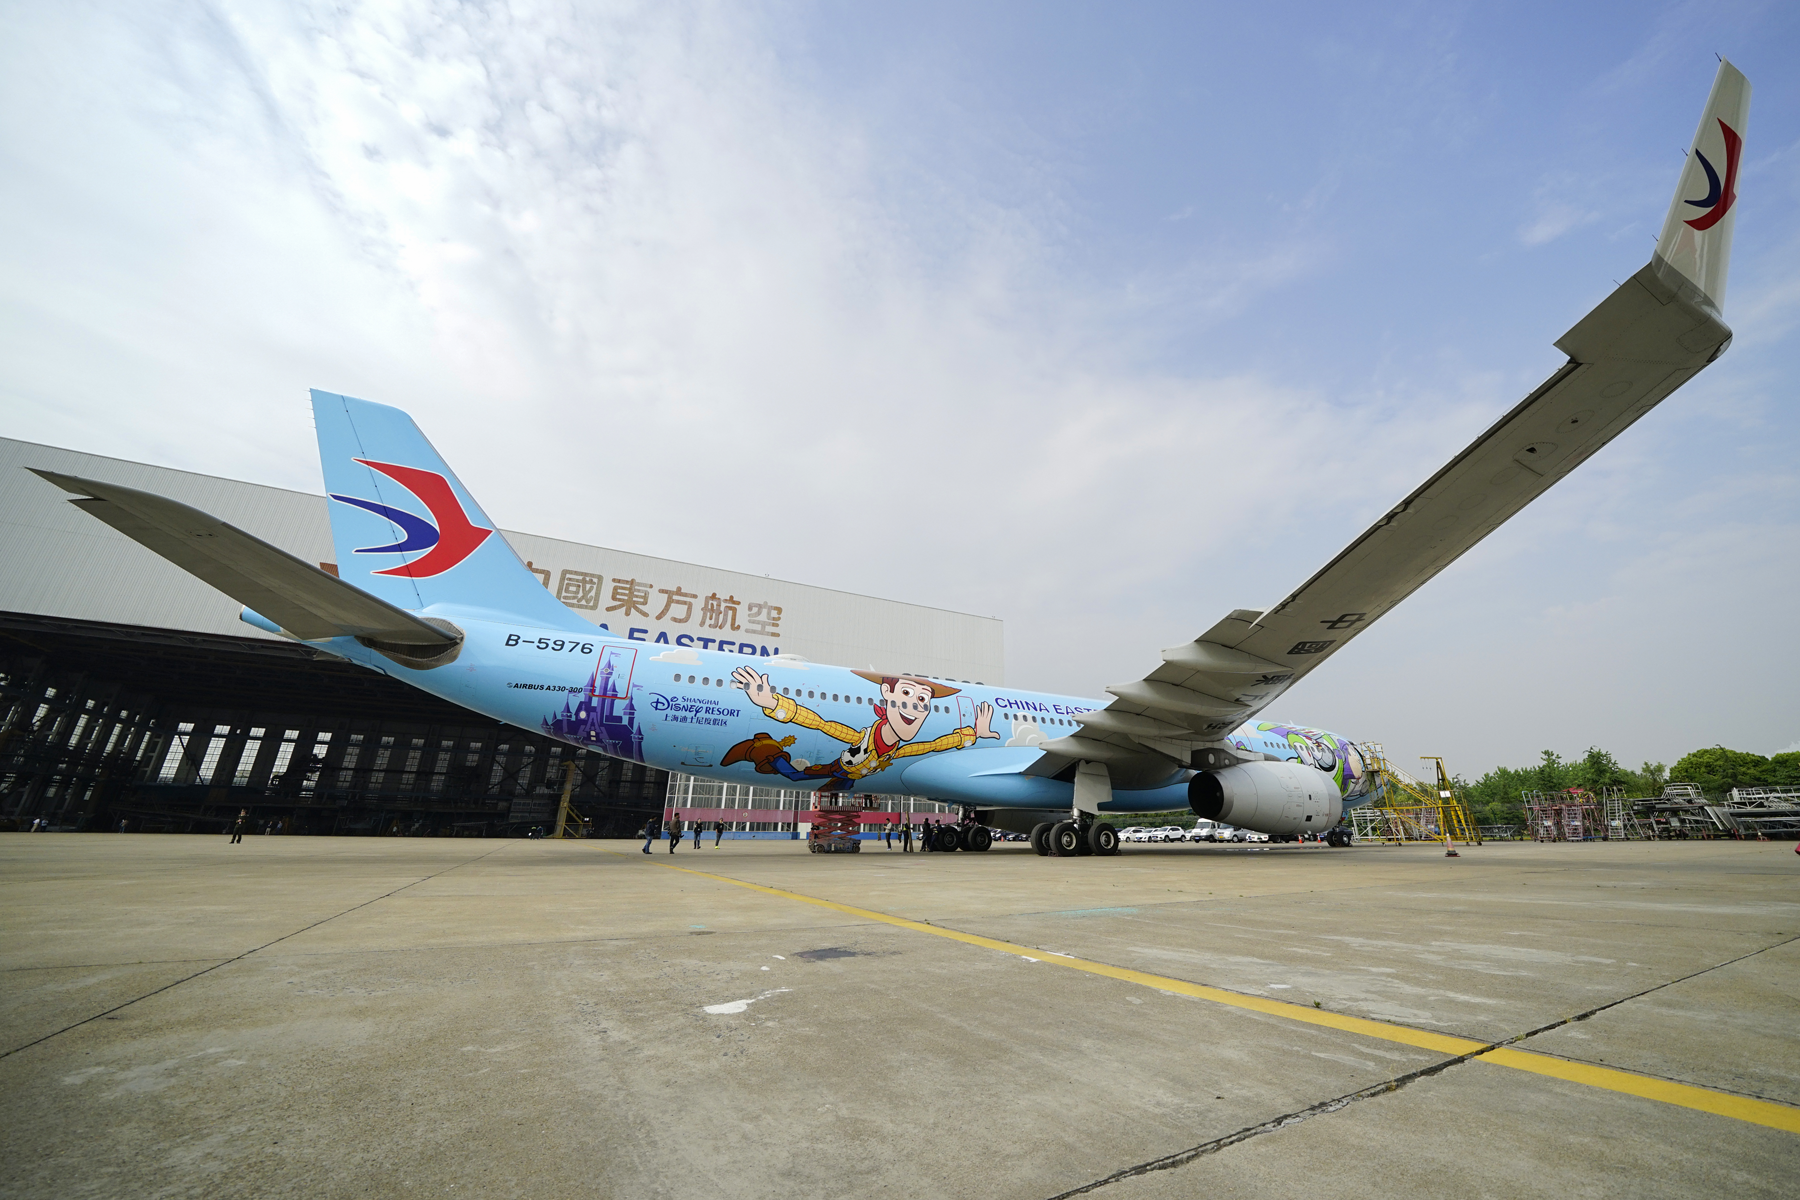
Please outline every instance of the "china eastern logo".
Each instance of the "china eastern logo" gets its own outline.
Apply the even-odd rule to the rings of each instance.
[[[438,473],[365,459],[353,460],[391,478],[412,493],[430,513],[436,524],[410,512],[377,502],[333,493],[330,499],[370,511],[388,519],[405,534],[393,544],[356,549],[355,554],[394,554],[426,551],[419,559],[371,574],[425,578],[443,574],[466,560],[494,530],[472,524],[445,477]]]
[[[1708,210],[1700,216],[1686,221],[1687,225],[1699,231],[1709,230],[1729,212],[1735,201],[1735,184],[1738,171],[1742,144],[1741,136],[1722,120],[1717,121],[1724,141],[1726,156],[1725,176],[1722,182],[1716,168],[1696,146],[1694,152],[1705,172],[1709,187],[1708,194],[1702,199],[1684,201],[1687,205]]]

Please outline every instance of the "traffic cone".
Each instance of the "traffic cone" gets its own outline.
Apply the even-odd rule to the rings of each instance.
[[[1446,853],[1445,857],[1453,858],[1460,857],[1459,853],[1455,850],[1451,841],[1450,837],[1446,832],[1445,837]]]

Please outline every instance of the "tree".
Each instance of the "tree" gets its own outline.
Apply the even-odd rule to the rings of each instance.
[[[1632,781],[1628,773],[1609,752],[1596,747],[1590,747],[1579,764],[1570,764],[1571,773],[1574,777],[1576,786],[1597,794],[1614,787],[1628,787]]]
[[[1697,784],[1706,794],[1722,795],[1735,788],[1769,786],[1776,771],[1770,759],[1751,753],[1716,747],[1693,751],[1679,760],[1671,770],[1671,782]]]
[[[1574,765],[1564,761],[1553,751],[1547,749],[1542,752],[1540,762],[1531,772],[1533,779],[1532,787],[1543,792],[1562,791],[1576,785]]]

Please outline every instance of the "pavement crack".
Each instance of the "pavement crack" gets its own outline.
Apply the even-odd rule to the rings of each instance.
[[[1800,934],[1693,971],[1532,1029],[1495,1043],[1493,1048],[1516,1045],[1536,1036],[1570,1024],[1583,1021],[1615,1007],[1749,959],[1774,949],[1800,941]]]
[[[1091,1193],[1124,1180],[1179,1167],[1243,1142],[1296,1125],[1313,1117],[1336,1112],[1358,1101],[1391,1094],[1412,1083],[1441,1073],[1493,1048],[1486,1045],[1478,1050],[1394,1077],[1374,1085],[1311,1105],[1183,1150],[1123,1169],[1079,1187],[1056,1194],[1047,1200],[1059,1200]]]
[[[413,887],[479,861],[514,844],[509,841],[475,857],[446,867],[429,875],[420,877],[387,892],[310,923],[232,957],[214,962],[209,966],[20,1045],[0,1052],[0,1061],[95,1021],[109,1017],[126,1008],[249,957],[278,944],[398,894]]]
[[[1590,1018],[1599,1013],[1800,940],[1799,934],[1596,1006],[1462,1054],[1348,1094],[1338,1096],[1188,1148],[1120,1170],[1102,1178],[1047,1198],[1054,1200],[1088,1194],[1115,1183],[1156,1172],[1181,1167],[1197,1159],[1263,1135],[1284,1129],[1314,1117],[1336,1112],[1358,1101],[1391,1094],[1418,1080],[1433,1077],[1498,1048],[1515,1045],[1543,1033]]]

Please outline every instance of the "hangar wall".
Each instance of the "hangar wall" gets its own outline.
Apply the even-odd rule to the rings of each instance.
[[[66,503],[66,495],[24,469],[34,467],[136,487],[199,507],[308,561],[333,561],[325,497],[0,438],[0,822],[44,820],[59,828],[221,830],[245,807],[256,825],[308,833],[506,833],[549,821],[565,785],[597,835],[624,835],[663,809],[670,779],[662,772],[562,746],[536,732],[514,729],[238,621],[238,604]],[[586,619],[637,640],[779,653],[985,682],[1002,682],[1002,623],[991,619],[526,534],[501,531],[546,586]]]
[[[140,488],[203,509],[312,563],[334,561],[325,497],[0,438],[0,611],[273,640],[237,620],[240,605],[65,502],[68,496],[24,468],[33,467]],[[515,550],[571,610],[610,631],[644,640],[706,645],[722,640],[821,661],[1003,684],[1003,622],[993,619],[506,530],[501,531]]]

